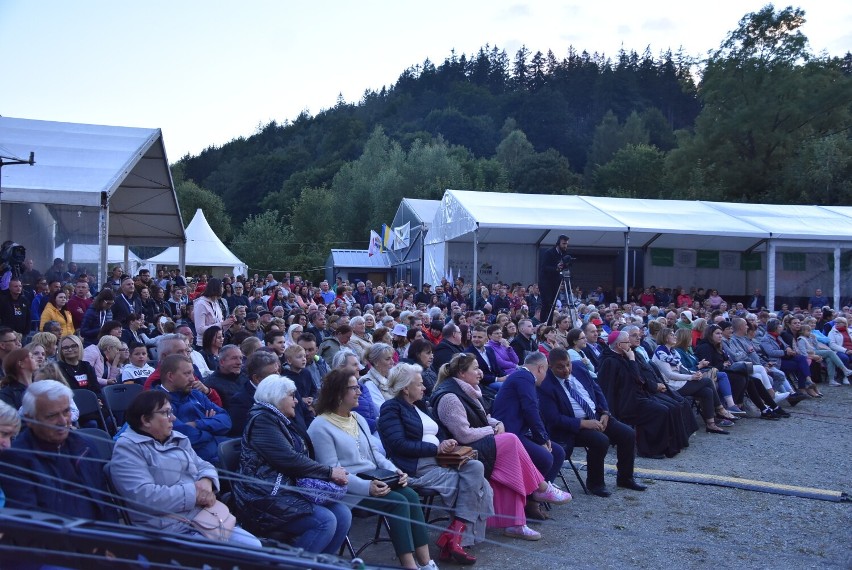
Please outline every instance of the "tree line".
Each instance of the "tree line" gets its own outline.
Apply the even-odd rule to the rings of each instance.
[[[486,45],[470,56],[453,52],[438,66],[427,60],[404,71],[392,86],[365,92],[358,104],[342,101],[312,117],[305,111],[292,121],[266,123],[254,134],[179,160],[172,167],[185,224],[200,205],[215,231],[254,269],[320,270],[331,247],[365,248],[370,229],[390,222],[402,197],[439,199],[447,188],[542,194],[567,194],[779,203],[852,204],[852,55],[813,54],[803,33],[804,10],[769,6],[745,15],[715,50],[700,62],[670,50],[656,55],[622,50],[614,57],[570,49],[563,57],[521,48],[511,59],[503,49]]]

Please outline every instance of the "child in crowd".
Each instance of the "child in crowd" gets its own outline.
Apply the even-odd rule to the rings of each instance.
[[[154,368],[148,364],[148,354],[147,349],[144,344],[138,343],[133,343],[129,346],[130,352],[130,362],[122,368],[121,381],[125,383],[136,383],[141,384],[154,372]]]

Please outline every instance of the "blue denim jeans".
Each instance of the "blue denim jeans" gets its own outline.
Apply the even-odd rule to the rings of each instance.
[[[286,529],[288,533],[299,536],[294,540],[293,545],[304,549],[309,552],[316,553],[337,554],[351,526],[352,514],[349,507],[341,503],[330,503],[326,505],[314,505],[313,515],[302,517],[289,523]]]

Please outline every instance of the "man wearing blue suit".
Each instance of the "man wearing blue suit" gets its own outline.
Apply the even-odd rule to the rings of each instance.
[[[546,428],[553,441],[564,444],[567,450],[578,446],[587,448],[587,487],[592,494],[605,498],[611,495],[604,482],[604,459],[610,445],[615,445],[617,450],[617,486],[643,492],[647,488],[634,480],[635,444],[635,431],[611,416],[605,396],[599,386],[589,375],[583,366],[576,366],[572,375],[572,365],[566,350],[557,347],[549,353],[549,369],[538,390],[541,414]]]
[[[476,356],[480,369],[483,373],[483,377],[481,381],[481,386],[489,386],[495,390],[499,389],[506,377],[502,369],[498,366],[494,349],[486,345],[488,338],[486,332],[487,328],[481,325],[476,325],[471,331],[471,344],[466,351]]]

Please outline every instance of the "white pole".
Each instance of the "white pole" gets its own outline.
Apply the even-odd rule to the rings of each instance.
[[[832,307],[836,310],[839,310],[841,306],[840,302],[841,296],[840,284],[841,282],[841,251],[839,246],[835,246],[833,253],[834,260],[833,283],[833,287],[834,291]]]
[[[474,311],[478,295],[477,281],[478,271],[478,228],[476,228],[473,233],[473,265],[472,288],[472,305],[469,309]]]
[[[771,239],[767,241],[767,249],[766,253],[767,259],[767,276],[766,299],[767,307],[770,312],[775,311],[775,299],[776,289],[775,285],[776,261],[776,249],[775,244]]]

